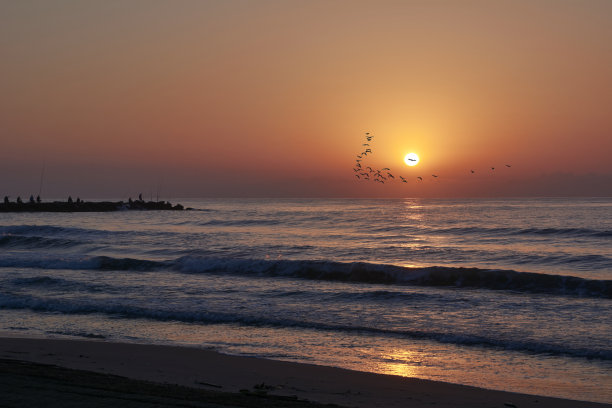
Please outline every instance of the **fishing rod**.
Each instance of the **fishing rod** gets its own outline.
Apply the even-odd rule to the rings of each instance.
[[[43,167],[42,165],[40,180],[38,196],[40,197],[42,193],[43,182],[45,169],[45,162],[43,162]]]

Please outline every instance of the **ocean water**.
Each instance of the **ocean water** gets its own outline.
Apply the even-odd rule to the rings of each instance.
[[[218,200],[179,201],[195,210],[182,212],[48,213],[0,213],[0,331],[31,336],[92,338],[126,342],[182,345],[214,349],[226,353],[302,362],[473,385],[487,388],[612,403],[612,199],[396,200]]]

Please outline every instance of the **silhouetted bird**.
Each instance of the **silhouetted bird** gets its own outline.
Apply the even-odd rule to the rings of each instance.
[[[473,175],[475,172],[474,170],[470,170]]]
[[[438,175],[432,174],[432,177],[437,178],[438,178]]]
[[[419,176],[416,178],[420,181],[423,181],[423,178]]]
[[[494,171],[495,169],[495,167],[491,167],[491,170]]]
[[[507,164],[504,165],[509,168],[511,167],[511,165]]]

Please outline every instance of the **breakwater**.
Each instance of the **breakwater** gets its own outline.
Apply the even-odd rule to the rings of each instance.
[[[133,201],[128,202],[120,201],[116,202],[108,201],[99,201],[95,202],[91,201],[64,201],[42,202],[8,202],[0,203],[0,212],[106,212],[128,210],[164,210],[181,211],[185,209],[181,204],[177,204],[173,205],[169,202],[163,201],[151,201],[147,202],[139,200]]]

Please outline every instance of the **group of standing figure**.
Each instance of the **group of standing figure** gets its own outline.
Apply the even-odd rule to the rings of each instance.
[[[32,203],[41,203],[41,199],[39,195],[37,195],[35,199],[33,195],[31,195],[29,199],[29,202]],[[4,204],[8,204],[10,203],[9,196],[5,196],[4,199]],[[16,203],[19,204],[23,204],[23,201],[19,195],[16,200]]]

